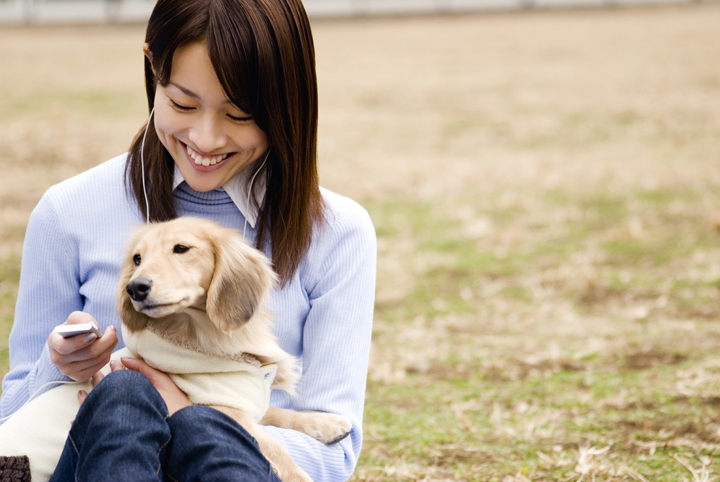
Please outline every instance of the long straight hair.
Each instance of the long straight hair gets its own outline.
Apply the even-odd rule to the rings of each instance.
[[[259,211],[256,247],[262,249],[270,242],[273,266],[283,285],[293,276],[310,245],[314,227],[323,221],[323,203],[318,184],[317,159],[317,136],[318,108],[314,48],[309,22],[300,0],[158,0],[149,21],[145,39],[153,60],[145,59],[145,83],[149,112],[153,109],[157,82],[164,86],[170,81],[173,56],[178,47],[195,42],[205,42],[213,68],[229,100],[243,111],[251,115],[267,136],[270,150],[264,166],[255,166],[266,179],[266,195]],[[174,161],[160,141],[151,122],[144,145],[145,179],[150,209],[150,221],[165,221],[177,217],[172,188]],[[140,151],[146,125],[142,126],[132,143],[126,167],[127,188],[132,192],[143,215],[147,216],[143,191],[143,176]]]

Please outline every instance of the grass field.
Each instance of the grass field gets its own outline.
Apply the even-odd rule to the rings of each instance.
[[[314,23],[321,94],[320,175],[324,186],[359,200],[370,212],[377,229],[379,248],[377,303],[368,386],[363,456],[353,481],[445,480],[532,481],[708,481],[720,479],[720,68],[720,4],[679,7],[566,12],[536,12],[440,17],[318,21]],[[141,27],[0,29],[0,163],[0,373],[7,371],[6,338],[12,323],[24,228],[32,208],[46,187],[124,150],[145,117],[141,71]]]

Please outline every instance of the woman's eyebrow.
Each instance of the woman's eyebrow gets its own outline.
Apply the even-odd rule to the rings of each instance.
[[[173,86],[175,87],[185,94],[189,96],[199,100],[200,96],[192,91],[172,81],[169,81],[168,84]],[[224,103],[227,104],[233,104],[227,99],[225,99]]]
[[[191,97],[198,99],[201,98],[197,94],[190,90],[178,84],[171,81],[168,83],[181,91],[185,94]]]

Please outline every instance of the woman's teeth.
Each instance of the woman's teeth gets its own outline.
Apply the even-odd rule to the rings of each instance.
[[[209,166],[214,165],[222,161],[228,157],[230,153],[222,154],[223,155],[205,157],[194,151],[191,147],[186,145],[186,150],[189,156],[192,158],[196,165]]]

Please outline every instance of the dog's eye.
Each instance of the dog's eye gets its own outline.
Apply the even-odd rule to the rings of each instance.
[[[173,251],[175,253],[182,254],[188,252],[190,248],[186,246],[177,244],[179,245],[175,245]]]
[[[141,263],[141,257],[139,254],[135,254],[133,257],[133,261],[136,266],[139,266]]]

